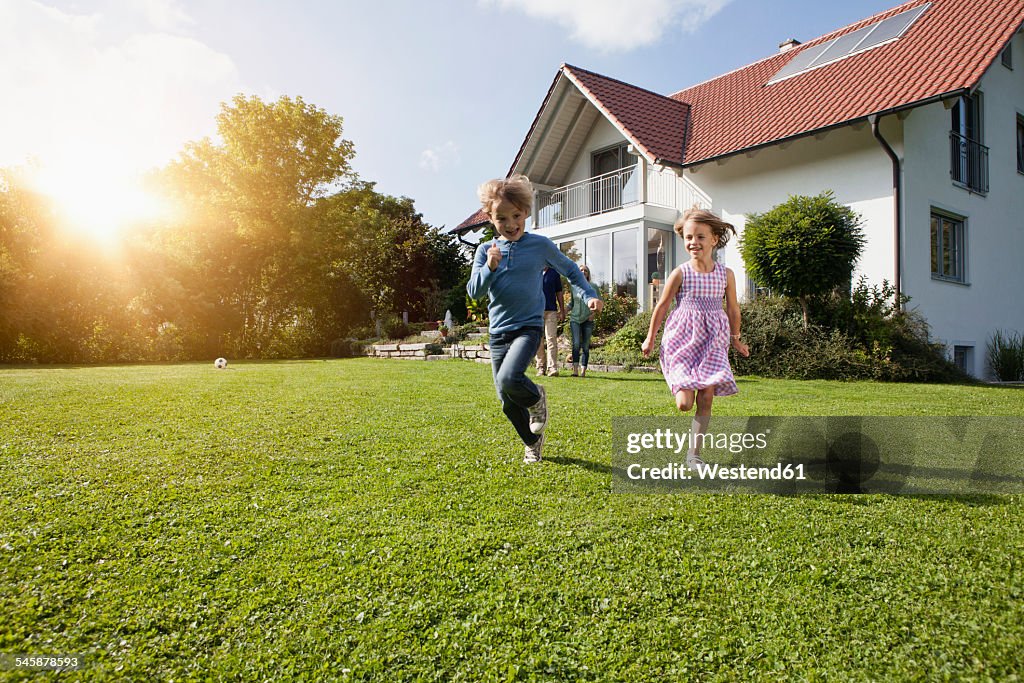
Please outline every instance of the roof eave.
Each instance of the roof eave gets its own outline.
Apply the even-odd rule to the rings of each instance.
[[[795,134],[755,145],[744,147],[721,154],[705,158],[692,162],[684,161],[682,165],[674,164],[666,160],[660,160],[656,162],[668,166],[676,166],[682,168],[692,168],[712,162],[724,160],[738,155],[755,151],[818,134],[834,130],[861,122],[866,122],[872,116],[882,117],[960,96],[971,92],[972,88],[964,87],[905,104],[866,114],[844,121],[808,130]]]
[[[559,81],[564,75],[565,63],[555,75],[542,103],[537,112],[528,132],[524,138],[520,148],[515,157],[512,164],[509,169],[506,177],[511,177],[515,172],[527,148],[537,129],[539,123],[545,111],[548,107]]]

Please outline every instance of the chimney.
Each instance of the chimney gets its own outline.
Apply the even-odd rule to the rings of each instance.
[[[779,52],[784,53],[792,49],[801,44],[801,42],[793,38],[791,38],[779,44]]]

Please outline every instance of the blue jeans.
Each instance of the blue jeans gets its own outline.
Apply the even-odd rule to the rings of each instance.
[[[494,382],[503,411],[524,443],[528,445],[534,444],[540,437],[530,432],[528,407],[533,406],[540,398],[540,393],[536,385],[525,374],[535,356],[543,332],[541,327],[526,327],[492,335],[489,342]]]
[[[594,322],[592,318],[580,324],[574,321],[570,322],[572,337],[572,352],[573,362],[585,367],[588,365],[591,339],[594,328]]]

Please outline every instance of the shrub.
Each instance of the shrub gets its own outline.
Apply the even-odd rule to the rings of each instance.
[[[375,326],[370,326],[364,325],[351,328],[348,333],[349,338],[362,339],[371,339],[377,337],[376,333]]]
[[[609,351],[632,352],[640,353],[643,340],[646,338],[650,324],[652,314],[649,310],[635,315],[627,320],[604,344],[604,348]]]
[[[657,338],[655,351],[647,358],[643,357],[641,351],[642,342],[646,337],[649,327],[652,313],[648,311],[636,314],[623,323],[617,331],[606,340],[604,344],[591,350],[591,364],[601,364],[622,365],[628,368],[641,366],[654,367],[658,366],[658,354],[657,347],[660,343],[661,335],[660,330]]]
[[[477,300],[472,299],[467,296],[464,297],[466,312],[466,320],[479,326],[485,326],[488,322],[488,303],[487,299]]]
[[[639,305],[637,298],[627,295],[605,297],[603,310],[594,317],[595,329],[595,334],[606,334],[616,331],[638,312]]]
[[[830,190],[813,197],[793,196],[763,214],[749,214],[740,243],[740,250],[749,275],[759,284],[777,293],[796,298],[801,303],[804,326],[809,324],[809,298],[826,293],[849,282],[854,266],[865,242],[859,215],[835,200]]]
[[[927,323],[916,314],[896,311],[893,304],[884,303],[887,286],[871,291],[861,284],[849,300],[836,296],[826,302],[819,302],[813,310],[813,323],[804,328],[802,310],[795,301],[781,297],[765,297],[741,304],[743,338],[750,346],[751,354],[748,359],[731,353],[732,366],[737,373],[801,379],[872,379],[890,381],[951,381],[964,379],[964,375],[946,358],[944,347],[930,341]]]
[[[456,327],[453,331],[453,335],[459,342],[467,339],[470,334],[478,334],[480,326],[473,323],[468,323]]]
[[[381,321],[381,337],[388,339],[401,339],[411,334],[411,329],[401,318],[396,315],[390,315],[385,317]]]
[[[1024,336],[1012,333],[1007,333],[997,330],[987,344],[987,353],[988,367],[994,377],[1002,381],[1024,381]]]
[[[348,338],[346,339],[337,339],[331,342],[331,356],[338,358],[357,357],[365,355],[366,348],[373,343],[373,340],[360,340]]]

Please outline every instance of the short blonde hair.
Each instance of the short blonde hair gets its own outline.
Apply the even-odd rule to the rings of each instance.
[[[495,204],[505,201],[510,202],[519,209],[527,213],[531,211],[533,196],[533,186],[526,176],[521,174],[512,176],[506,179],[492,179],[480,185],[477,191],[484,212],[490,214]]]
[[[717,240],[716,249],[722,248],[729,242],[729,234],[736,235],[735,226],[723,220],[711,212],[695,206],[685,211],[674,224],[674,230],[680,237],[684,237],[683,227],[687,221],[704,224],[708,226]]]

